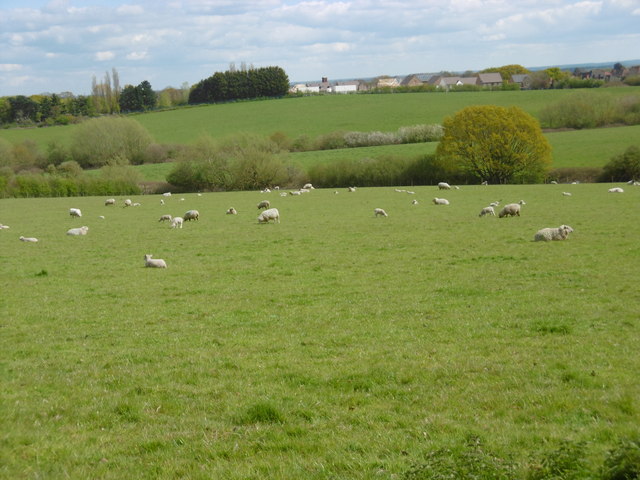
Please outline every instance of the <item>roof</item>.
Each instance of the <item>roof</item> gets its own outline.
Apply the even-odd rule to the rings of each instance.
[[[479,81],[481,84],[496,83],[502,83],[502,78],[500,73],[496,72],[494,73],[482,73],[478,74]]]

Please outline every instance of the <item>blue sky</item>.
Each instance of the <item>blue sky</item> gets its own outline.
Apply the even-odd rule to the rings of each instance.
[[[100,81],[108,70],[116,69],[122,86],[148,80],[155,89],[193,84],[215,72],[227,70],[231,62],[262,67],[276,65],[285,69],[291,81],[356,78],[425,72],[474,70],[515,63],[529,67],[636,59],[640,57],[640,0],[561,1],[557,0],[380,0],[284,0],[129,0],[0,0],[0,96],[70,91],[76,94],[90,94],[93,75]]]

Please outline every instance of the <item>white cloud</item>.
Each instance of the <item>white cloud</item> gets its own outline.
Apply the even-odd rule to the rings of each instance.
[[[103,51],[101,52],[96,52],[94,58],[98,61],[107,61],[111,60],[115,58],[115,53],[111,51]]]
[[[140,15],[144,14],[144,8],[139,5],[122,5],[116,8],[116,13],[120,15]]]
[[[148,52],[145,51],[141,52],[132,52],[126,55],[127,60],[135,60],[133,61],[143,60],[147,58],[148,56]]]
[[[22,65],[18,64],[0,64],[0,71],[5,72],[10,72],[17,71],[22,69]]]

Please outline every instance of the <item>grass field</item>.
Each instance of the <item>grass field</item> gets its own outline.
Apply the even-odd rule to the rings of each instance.
[[[608,184],[465,187],[442,194],[433,187],[415,187],[416,194],[396,193],[393,188],[361,189],[354,193],[317,190],[297,198],[246,192],[174,195],[161,207],[158,196],[137,196],[138,208],[104,207],[102,198],[0,199],[0,221],[12,228],[0,231],[0,381],[0,478],[372,479],[405,478],[443,448],[459,452],[471,438],[480,438],[485,451],[515,464],[514,478],[521,478],[564,441],[584,447],[584,464],[595,475],[607,452],[620,439],[637,433],[640,422],[639,293],[637,286],[640,187],[626,187],[624,194],[607,194]],[[525,199],[521,218],[477,218],[480,208],[497,199],[505,203]],[[538,228],[566,223],[576,229],[567,241],[544,244],[531,241]],[[162,213],[178,215],[196,207],[202,219],[175,231],[157,220]],[[281,211],[281,224],[257,225],[256,203],[266,198]],[[166,259],[167,270],[143,269],[144,253]],[[67,228],[89,225],[87,237],[67,237]],[[452,205],[438,208],[428,201],[436,195],[448,198]],[[19,235],[39,237],[37,245],[18,242]],[[373,207],[385,208],[389,218],[373,218]],[[82,219],[69,218],[69,207],[82,208]],[[223,214],[232,205],[240,212],[236,217]]]

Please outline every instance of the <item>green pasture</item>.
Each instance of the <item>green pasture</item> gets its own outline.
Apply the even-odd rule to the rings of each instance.
[[[623,186],[624,194],[608,194],[608,184],[476,186],[441,192],[435,187],[416,187],[414,195],[385,188],[347,190],[319,189],[298,197],[242,192],[172,195],[162,207],[159,196],[132,197],[141,207],[104,207],[104,198],[0,199],[0,222],[12,228],[0,230],[0,478],[374,479],[403,479],[443,449],[456,453],[475,438],[491,456],[514,463],[514,478],[523,478],[551,452],[564,444],[584,445],[584,463],[594,477],[611,447],[637,433],[640,422],[639,341],[637,268],[640,257],[640,187]],[[480,209],[492,201],[515,202],[525,200],[520,218],[477,217]],[[531,241],[537,229],[568,224],[575,230],[565,242],[540,243]],[[202,219],[175,230],[157,220],[163,214],[181,215],[188,209],[199,209]],[[265,198],[281,211],[281,224],[258,225],[256,204]],[[167,270],[143,268],[143,254],[166,259]],[[83,224],[90,227],[87,237],[68,237],[66,230]],[[429,201],[436,196],[449,198],[451,206],[435,206]],[[38,237],[37,245],[19,242],[19,235]],[[82,208],[83,218],[70,218],[68,208]],[[374,218],[375,207],[386,209],[388,218]],[[237,216],[224,215],[231,205],[239,211]]]

